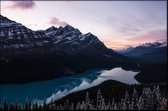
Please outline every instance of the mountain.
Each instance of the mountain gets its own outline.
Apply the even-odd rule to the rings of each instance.
[[[37,32],[27,28],[21,24],[14,21],[9,20],[8,18],[4,17],[1,15],[0,16],[0,26],[1,30],[0,34],[1,42],[0,40],[1,44],[1,50],[6,49],[4,50],[9,49],[16,49],[29,48],[38,47],[43,45],[47,45],[47,44],[49,40],[49,39],[45,34],[44,32]]]
[[[165,63],[167,60],[167,42],[155,42],[153,43],[147,43],[140,45],[136,47],[131,47],[131,50],[130,48],[124,51],[120,52],[121,53],[129,57],[140,60],[145,62],[160,63]]]
[[[119,53],[123,54],[128,57],[132,58],[136,63],[140,65],[140,73],[135,76],[135,78],[139,81],[137,82],[143,83],[147,83],[162,82],[166,82],[167,80],[167,42],[156,42],[152,43],[147,43],[140,45],[136,47],[132,47],[127,50],[126,50]]]
[[[0,64],[1,78],[0,76],[1,83],[10,83],[27,82],[41,80],[52,79],[56,77],[66,76],[79,73],[83,71],[95,68],[105,68],[122,67],[126,69],[131,68],[137,68],[136,64],[129,58],[117,53],[112,50],[107,48],[96,36],[91,33],[83,34],[76,28],[69,25],[62,27],[61,26],[57,28],[53,26],[45,30],[34,31],[28,28],[21,24],[11,20],[1,15],[0,16],[0,29],[1,27],[0,36]]]

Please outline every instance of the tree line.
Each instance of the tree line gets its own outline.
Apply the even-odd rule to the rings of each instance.
[[[76,103],[71,102],[67,99],[64,103],[60,104],[56,104],[53,100],[48,104],[46,104],[46,100],[45,99],[43,104],[39,104],[36,102],[30,102],[28,98],[27,98],[24,106],[18,103],[12,104],[8,104],[7,100],[5,98],[4,100],[0,105],[0,110],[167,110],[167,101],[168,97],[167,92],[161,92],[159,86],[153,86],[152,88],[150,87],[143,87],[142,91],[140,92],[137,91],[136,88],[133,88],[132,93],[128,93],[127,89],[124,93],[125,93],[124,97],[123,97],[118,100],[116,98],[112,98],[108,100],[105,100],[100,89],[97,92],[97,96],[95,100],[91,99],[90,98],[89,93],[87,92],[84,100],[79,101]]]

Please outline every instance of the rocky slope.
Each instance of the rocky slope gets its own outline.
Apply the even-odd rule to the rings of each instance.
[[[1,82],[4,83],[27,82],[41,80],[52,79],[56,77],[64,76],[78,73],[89,69],[98,68],[116,67],[131,68],[136,68],[136,64],[134,63],[128,58],[117,53],[112,50],[107,48],[96,36],[90,33],[83,34],[77,29],[69,25],[62,27],[57,28],[53,26],[45,30],[34,31],[28,28],[21,24],[11,20],[1,15],[0,16],[0,29],[1,27],[0,36],[0,58]]]

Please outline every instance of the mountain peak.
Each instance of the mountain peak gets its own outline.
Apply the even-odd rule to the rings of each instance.
[[[89,32],[84,35],[91,36],[95,36],[90,32]]]
[[[66,25],[64,28],[64,30],[66,30],[70,31],[75,30],[75,28],[69,25]]]
[[[22,26],[22,24],[16,22],[7,18],[7,17],[0,15],[0,27],[5,28],[5,27],[18,26]]]
[[[48,28],[47,27],[46,31],[56,30],[59,29],[54,26],[52,26]]]
[[[16,22],[11,20],[4,16],[0,15],[0,19],[1,23],[8,22],[15,22],[16,24]]]
[[[157,42],[152,42],[154,43],[148,42],[150,43],[145,43],[137,47],[142,47],[146,48],[157,47],[161,45],[163,43]]]
[[[99,39],[97,37],[90,32],[88,33],[86,33],[85,36],[87,37]]]
[[[55,29],[55,28],[58,29],[54,26],[49,27]]]

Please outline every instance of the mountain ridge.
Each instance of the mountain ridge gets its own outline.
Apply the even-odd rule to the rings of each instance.
[[[50,27],[46,30],[34,31],[25,27],[24,25],[12,25],[8,24],[10,20],[4,17],[1,21],[0,44],[1,42],[0,49],[0,69],[2,73],[1,78],[1,83],[22,82],[28,81],[26,82],[41,80],[52,79],[56,77],[67,76],[72,74],[76,74],[86,70],[97,68],[104,68],[111,67],[109,68],[118,67],[122,67],[126,69],[131,68],[136,69],[137,65],[129,58],[117,53],[112,50],[107,48],[96,36],[91,33],[83,34],[77,29],[69,25],[62,27],[57,28],[55,27]],[[7,21],[7,27],[4,27],[5,21]]]
[[[167,48],[167,42],[165,41],[161,42],[157,42],[149,43],[145,43],[141,45],[134,47],[129,48],[124,51],[121,51],[120,53],[131,58],[146,62],[157,63],[165,63],[167,60],[167,56],[166,58],[167,54],[166,52]]]

